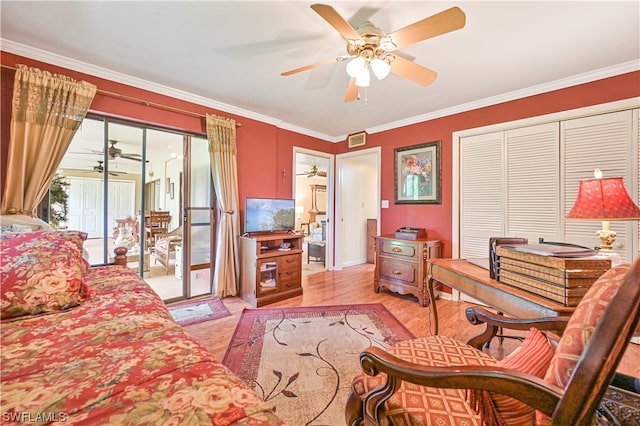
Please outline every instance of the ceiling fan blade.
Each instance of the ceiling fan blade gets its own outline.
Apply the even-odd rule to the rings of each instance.
[[[358,99],[359,93],[358,88],[355,84],[355,78],[351,78],[344,98],[344,102],[351,102],[357,99]]]
[[[134,156],[127,154],[121,154],[117,156],[120,158],[136,161],[142,162],[142,159],[135,156]]]
[[[341,61],[346,58],[342,56],[338,56],[340,57],[332,58],[328,59],[317,63],[308,65],[287,71],[281,73],[281,76],[288,76],[294,74],[312,69],[325,64],[333,63]]]
[[[359,33],[331,6],[322,4],[312,4],[310,7],[339,32],[342,37],[346,40],[360,39],[361,37]]]
[[[453,7],[444,11],[395,31],[387,35],[393,42],[398,50],[399,49],[430,38],[463,28],[465,26],[466,16],[462,10],[457,7]]]
[[[399,56],[396,57],[391,64],[391,72],[419,84],[423,86],[427,86],[435,81],[437,74],[436,72],[410,61]]]

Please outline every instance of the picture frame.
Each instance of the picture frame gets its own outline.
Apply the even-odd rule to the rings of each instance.
[[[168,194],[170,193],[170,189],[171,181],[169,177],[167,177],[166,179],[165,177],[165,181],[166,193]]]
[[[395,204],[441,204],[441,140],[394,149],[394,184]]]
[[[170,185],[170,199],[173,200],[174,198],[174,185],[173,181]]]
[[[348,147],[351,148],[362,146],[366,144],[366,132],[363,131],[355,134],[351,135],[348,136]]]

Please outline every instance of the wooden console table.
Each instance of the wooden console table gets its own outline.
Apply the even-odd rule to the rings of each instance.
[[[562,316],[570,316],[574,311],[576,307],[566,307],[558,303],[501,283],[490,278],[488,270],[461,259],[434,259],[428,261],[427,270],[427,289],[430,303],[432,307],[435,327],[435,334],[438,334],[438,320],[434,289],[435,283],[439,282],[468,295],[490,307],[494,308],[501,312],[517,318],[528,318]]]

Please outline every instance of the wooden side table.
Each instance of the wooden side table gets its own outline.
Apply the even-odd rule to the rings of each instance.
[[[417,297],[421,306],[427,306],[429,300],[426,283],[427,273],[427,260],[441,257],[441,242],[437,240],[432,240],[421,238],[414,240],[396,238],[395,235],[375,236],[375,257],[374,290],[377,294],[381,288],[385,287],[390,290],[402,294],[411,294]]]

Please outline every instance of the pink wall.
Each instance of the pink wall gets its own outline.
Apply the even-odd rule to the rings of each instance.
[[[444,257],[451,257],[452,220],[452,133],[457,131],[547,114],[640,96],[640,72],[633,72],[614,77],[479,109],[444,117],[367,136],[366,145],[362,149],[380,146],[382,150],[381,184],[381,199],[390,201],[389,209],[381,209],[381,234],[388,234],[403,226],[423,227],[427,229],[429,237],[444,240]],[[394,148],[428,142],[441,140],[442,160],[442,205],[418,205],[394,204]],[[336,155],[350,151],[346,142],[342,142],[337,145]]]
[[[382,199],[390,200],[390,208],[381,210],[381,233],[392,233],[401,226],[427,227],[430,237],[442,239],[444,243],[444,256],[451,256],[452,176],[452,133],[456,131],[640,96],[640,71],[614,77],[445,117],[370,135],[364,148],[382,147]],[[1,52],[2,64],[11,66],[20,63],[95,83],[100,89],[203,114],[212,113],[236,119],[242,126],[238,128],[238,164],[240,200],[248,196],[279,197],[292,197],[293,157],[292,147],[296,146],[336,154],[350,151],[346,142],[334,144],[243,117],[213,110],[207,107],[50,65],[4,52]],[[442,140],[442,205],[394,205],[393,162],[394,148],[427,142]],[[92,105],[92,112],[131,119],[181,130],[205,134],[204,119],[135,104],[109,96],[98,95]],[[6,140],[5,135],[9,124],[3,107],[0,176],[4,171]],[[2,90],[2,107],[11,96],[10,90]],[[3,72],[3,89],[7,72]]]

